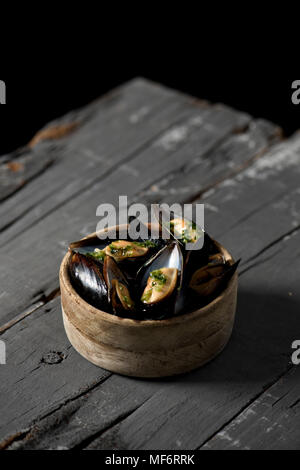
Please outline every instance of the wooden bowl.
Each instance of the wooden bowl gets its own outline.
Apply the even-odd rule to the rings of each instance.
[[[193,312],[162,320],[146,320],[142,321],[118,317],[100,310],[92,306],[80,297],[71,284],[68,272],[70,253],[66,253],[60,268],[60,281],[62,309],[64,325],[68,338],[73,346],[83,357],[102,368],[125,375],[141,377],[159,377],[175,375],[190,371],[208,362],[221,352],[227,343],[230,337],[234,321],[236,307],[238,276],[236,271],[222,293],[209,304]],[[231,256],[225,248],[217,243],[226,260],[232,260]],[[90,234],[88,238],[96,234]]]

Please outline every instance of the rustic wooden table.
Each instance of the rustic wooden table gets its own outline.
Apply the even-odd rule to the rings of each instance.
[[[200,101],[138,78],[81,110],[73,112],[51,124],[34,138],[27,147],[0,159],[0,257],[1,261],[0,284],[0,338],[6,345],[6,365],[0,365],[1,382],[0,447],[10,449],[266,449],[300,449],[300,369],[291,362],[293,340],[300,339],[299,285],[300,269],[300,134],[282,140],[280,129],[271,123],[221,105]],[[68,243],[94,230],[96,222],[95,207],[102,202],[117,203],[119,194],[127,194],[131,202],[205,202],[205,229],[228,248],[236,258],[242,257],[237,315],[232,338],[223,353],[208,365],[190,374],[164,380],[145,380],[123,377],[98,368],[85,360],[70,346],[63,328],[58,287],[58,269]]]

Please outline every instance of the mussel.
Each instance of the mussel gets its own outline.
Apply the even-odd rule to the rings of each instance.
[[[167,211],[161,206],[154,204],[153,207],[153,212],[159,224],[161,229],[161,233],[168,239],[168,234],[174,239],[178,241],[184,247],[188,244],[195,244],[198,242],[202,242],[204,235],[204,230],[191,220],[184,218],[180,215],[176,214],[175,212]],[[201,248],[203,243],[198,243],[197,247]]]
[[[93,306],[105,310],[109,309],[107,286],[103,274],[103,264],[96,261],[91,257],[77,252],[71,252],[71,257],[69,265],[69,270],[71,279],[74,285],[82,297]]]
[[[120,316],[123,316],[123,313],[128,313],[128,316],[132,316],[135,309],[135,304],[130,293],[130,289],[129,284],[125,276],[122,272],[115,260],[110,256],[106,256],[104,263],[103,271],[106,284],[108,288],[108,300],[113,310],[113,313]]]
[[[145,312],[150,313],[155,317],[163,315],[165,316],[174,314],[182,285],[183,269],[183,256],[177,241],[172,241],[163,248],[146,263],[139,271],[137,277],[138,284],[140,287],[140,301],[142,302]]]
[[[173,213],[168,226],[158,217],[160,239],[142,239],[134,240],[128,235],[126,239],[101,240],[96,236],[72,243],[69,248],[71,253],[69,268],[71,281],[78,292],[87,302],[111,314],[141,320],[167,318],[200,308],[210,301],[222,291],[233,275],[239,262],[226,261],[217,244],[207,233],[191,221],[184,219]],[[197,243],[200,237],[203,243],[202,249],[190,250],[187,244]],[[171,236],[163,238],[164,229]]]
[[[72,243],[68,246],[70,251],[77,252],[93,258],[98,261],[104,262],[105,257],[109,256],[114,258],[116,262],[122,264],[122,269],[129,278],[134,278],[138,269],[145,263],[145,261],[162,247],[164,243],[162,239],[156,240],[145,240],[143,239],[133,240],[129,238],[125,240],[121,239],[111,240],[112,239],[101,240],[96,236],[87,238]]]
[[[217,291],[226,281],[230,279],[234,273],[237,268],[239,261],[233,264],[226,263],[223,256],[220,254],[216,254],[209,257],[209,261],[208,264],[196,270],[193,274],[190,281],[189,286],[197,295],[203,297],[207,297],[217,292]]]
[[[148,250],[149,250],[147,246],[142,244],[125,240],[117,240],[111,243],[105,247],[104,252],[107,255],[113,258],[116,262],[120,262],[126,259],[134,259],[138,258],[143,257],[147,254]]]

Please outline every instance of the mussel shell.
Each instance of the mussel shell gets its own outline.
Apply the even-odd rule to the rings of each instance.
[[[201,226],[196,225],[194,221],[183,217],[177,214],[173,211],[168,211],[158,204],[153,204],[152,208],[154,215],[160,227],[160,230],[163,238],[175,240],[185,249],[186,242],[181,237],[177,237],[173,230],[172,231],[171,224],[172,220],[176,219],[180,219],[186,221],[186,223],[190,225],[193,224],[199,234],[198,240],[204,235],[204,231]]]
[[[69,247],[69,251],[83,254],[87,254],[92,252],[97,248],[101,250],[105,248],[105,247],[112,242],[108,239],[104,240],[99,239],[97,236],[93,236],[70,243]]]
[[[180,217],[175,212],[168,212],[158,204],[152,206],[154,214],[161,228],[161,232],[166,235],[170,236],[172,240],[176,240],[179,244],[181,248],[184,262],[184,276],[186,280],[197,267],[207,264],[209,255],[215,251],[217,251],[213,241],[210,237],[201,227],[197,226],[197,228],[204,238],[202,247],[198,249],[192,249],[194,250],[187,249],[187,244],[181,239],[176,237],[171,228],[171,224],[164,222],[164,217],[170,222],[174,219]],[[190,223],[195,223],[191,220],[183,219]]]
[[[183,270],[183,259],[181,250],[177,242],[173,241],[164,246],[162,249],[146,262],[144,266],[138,272],[137,278],[139,298],[141,298],[151,273],[162,268],[176,268],[178,271],[177,280],[177,284],[172,294],[165,299],[152,305],[141,304],[141,309],[144,311],[145,317],[158,319],[161,318],[165,318],[174,314],[176,310],[176,303],[181,293]]]
[[[109,256],[104,259],[103,272],[104,277],[108,290],[108,301],[114,313],[119,316],[133,316],[135,309],[133,301],[129,303],[125,309],[122,303],[118,294],[118,286],[122,285],[126,288],[129,294],[131,301],[132,299],[131,292],[131,287],[125,275],[122,271],[119,266],[113,258]]]
[[[103,265],[90,257],[76,252],[71,252],[71,257],[69,265],[69,272],[72,283],[82,298],[97,308],[98,308],[108,312],[109,308],[107,297],[107,288],[103,274]]]
[[[189,286],[198,297],[207,298],[207,297],[216,296],[223,290],[230,280],[235,272],[240,261],[239,259],[238,261],[232,264],[227,263],[223,264],[211,264],[203,267],[197,270],[192,277],[191,281]]]
[[[133,240],[129,237],[125,240],[131,242],[146,243],[151,242],[147,252],[144,256],[125,258],[122,260],[118,260],[118,264],[122,267],[122,271],[125,273],[127,278],[132,280],[135,279],[137,272],[144,263],[148,259],[155,253],[161,249],[165,245],[165,241],[161,239],[153,240],[144,239],[140,238],[136,240]],[[74,242],[69,245],[69,251],[78,253],[86,255],[91,255],[96,249],[103,250],[109,245],[114,242],[118,240],[119,233],[117,230],[117,236],[116,240],[110,239],[101,240],[96,236],[90,237]],[[105,260],[100,260],[97,258],[96,260],[100,262]]]

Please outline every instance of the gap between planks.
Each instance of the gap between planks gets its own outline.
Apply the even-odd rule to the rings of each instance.
[[[107,372],[107,375],[99,380],[99,381],[87,389],[66,400],[61,403],[55,408],[41,416],[36,420],[33,421],[29,427],[21,431],[7,437],[0,443],[0,450],[4,450],[8,448],[15,442],[25,440],[29,438],[33,432],[35,427],[36,423],[50,416],[58,411],[63,407],[70,403],[79,399],[87,393],[92,391],[102,384],[107,380],[113,375],[111,372]]]
[[[244,412],[252,405],[263,395],[283,378],[292,371],[296,367],[289,365],[283,373],[278,376],[270,383],[264,387],[263,387],[262,391],[250,400],[233,416],[216,431],[206,439],[201,444],[196,450],[200,450],[221,432],[225,429]]]

